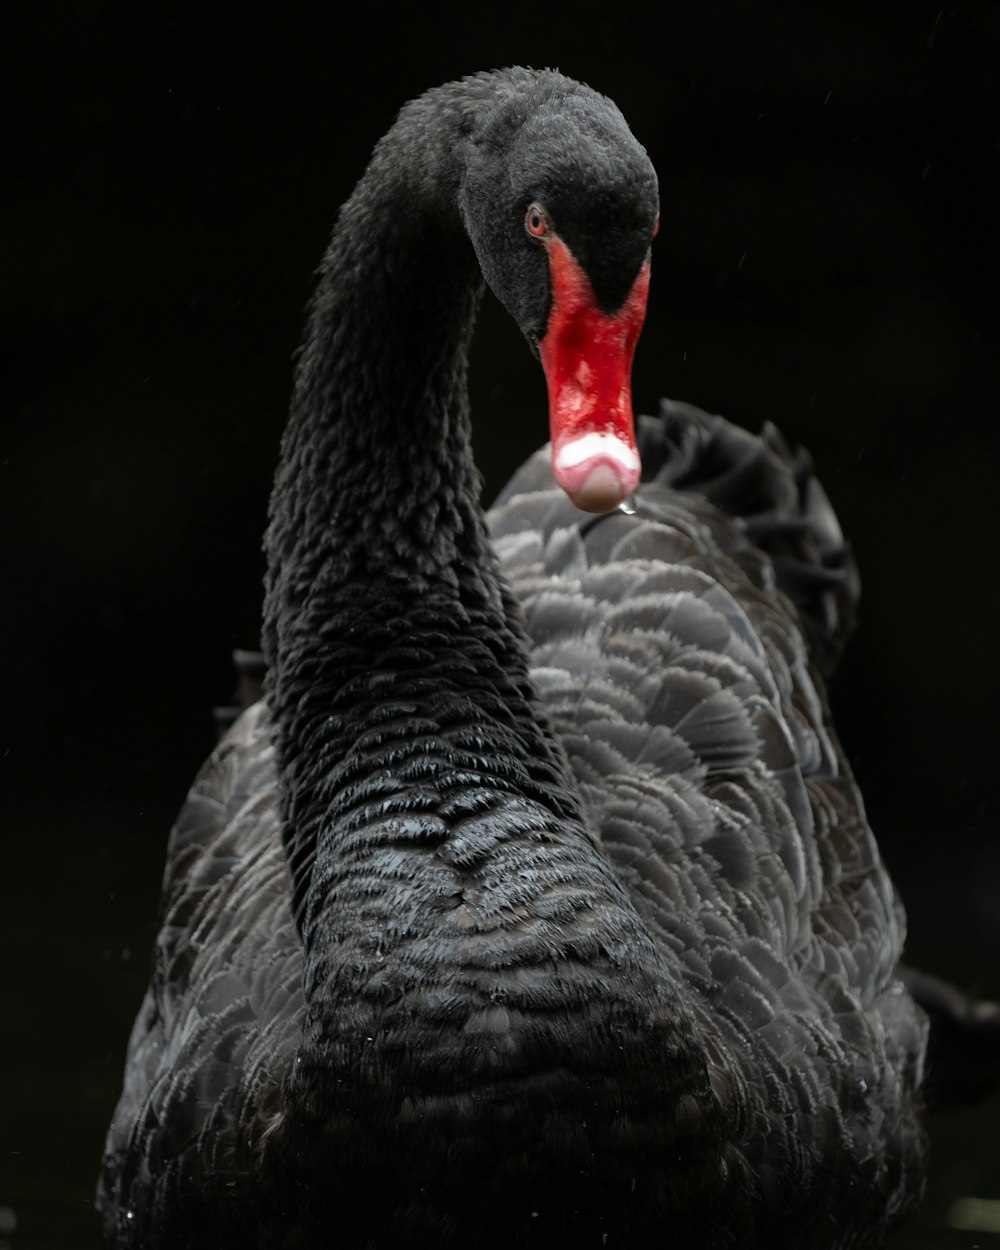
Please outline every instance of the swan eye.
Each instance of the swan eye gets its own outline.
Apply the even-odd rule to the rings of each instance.
[[[660,219],[659,214],[655,221],[652,231],[652,237],[654,238],[658,235],[660,227]]]
[[[525,219],[525,226],[528,233],[536,237],[544,236],[547,232],[548,226],[545,213],[537,203],[533,203],[528,208]]]

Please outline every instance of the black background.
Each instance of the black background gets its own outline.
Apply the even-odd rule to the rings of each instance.
[[[145,982],[166,829],[212,739],[211,707],[231,695],[230,648],[256,642],[261,576],[260,537],[304,303],[335,212],[400,104],[433,83],[499,64],[554,65],[613,96],[658,167],[663,205],[650,312],[635,371],[636,406],[649,410],[660,393],[686,399],[756,429],[767,418],[810,448],[862,566],[863,620],[834,688],[838,723],[865,790],[869,814],[910,909],[910,957],[977,991],[1000,996],[1000,840],[996,835],[1000,439],[997,282],[1000,277],[1000,5],[990,3],[849,5],[540,3],[408,5],[216,5],[180,3],[15,5],[4,43],[1,214],[3,388],[0,470],[2,970],[0,992],[0,1250],[96,1246],[89,1206],[103,1133],[119,1088],[124,1043]],[[545,434],[542,378],[512,324],[488,301],[473,350],[476,445],[489,496]],[[928,1210],[901,1245],[940,1248],[1000,1245],[1000,1236],[949,1229],[951,1202],[962,1195],[1000,1199],[1000,1104],[939,1120]]]

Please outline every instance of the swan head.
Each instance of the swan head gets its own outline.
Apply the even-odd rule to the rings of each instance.
[[[462,189],[465,224],[487,283],[514,318],[542,362],[548,388],[553,474],[575,505],[589,512],[607,512],[619,506],[637,487],[641,469],[634,433],[631,394],[631,365],[646,310],[651,244],[659,214],[657,179],[650,160],[613,103],[589,89],[559,78],[535,99],[503,101],[474,136]]]

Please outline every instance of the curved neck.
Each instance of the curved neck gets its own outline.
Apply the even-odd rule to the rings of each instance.
[[[456,209],[463,137],[462,83],[410,105],[382,144],[338,222],[313,306],[272,503],[265,639],[293,908],[303,938],[305,1017],[283,1113],[268,1141],[272,1159],[295,1162],[296,1183],[320,1203],[330,1158],[385,1159],[391,1145],[409,1169],[458,1134],[453,1157],[475,1162],[497,1132],[508,1134],[512,1158],[533,1158],[538,1147],[536,1083],[546,1084],[545,1113],[578,1136],[570,1155],[584,1160],[631,1118],[651,1126],[636,1157],[615,1164],[630,1181],[677,1151],[670,1110],[682,1089],[714,1104],[696,1031],[661,956],[583,818],[564,755],[534,701],[516,610],[487,540],[469,438],[464,369],[480,281]],[[535,1203],[533,1179],[521,1178],[523,1210]],[[357,1192],[372,1184],[371,1168],[361,1167]],[[714,1158],[722,1131],[703,1139]]]
[[[341,835],[356,793],[348,779],[366,734],[412,739],[411,711],[434,707],[431,730],[447,741],[447,759],[457,758],[453,726],[473,715],[494,756],[478,761],[484,784],[512,788],[499,774],[519,772],[524,786],[561,814],[577,808],[564,789],[561,754],[531,708],[523,640],[510,614],[479,504],[479,483],[471,452],[466,383],[467,346],[481,289],[481,279],[456,203],[462,165],[464,103],[454,91],[433,93],[408,107],[375,152],[371,164],[339,217],[312,306],[271,506],[264,632],[269,665],[268,697],[275,723],[287,851],[292,873],[296,914],[309,944],[312,922],[324,913],[328,885],[314,879],[313,866],[326,841]],[[399,810],[421,807],[412,769],[383,780]],[[469,774],[469,763],[445,766],[433,749],[435,792],[448,792],[450,772]],[[390,731],[383,726],[395,707],[403,720]],[[431,684],[426,674],[438,661],[444,668]]]
[[[342,580],[344,574],[426,570],[430,577],[451,554],[450,543],[464,541],[486,548],[469,440],[465,355],[482,283],[455,204],[457,153],[447,145],[448,129],[440,115],[428,129],[444,149],[436,161],[420,161],[427,137],[413,134],[413,119],[404,116],[378,146],[366,174],[343,209],[321,269],[298,366],[290,420],[283,443],[267,543],[270,583],[267,628],[272,632],[287,605],[285,578],[291,556],[309,561],[314,576]]]

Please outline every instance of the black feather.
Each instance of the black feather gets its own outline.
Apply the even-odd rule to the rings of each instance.
[[[853,621],[857,577],[832,512],[806,461],[768,428],[761,439],[672,402],[639,426],[645,473],[632,513],[583,518],[553,487],[541,454],[519,471],[485,523],[470,448],[465,379],[466,346],[484,274],[530,338],[544,325],[550,298],[543,264],[523,229],[524,197],[541,185],[607,307],[628,287],[645,255],[656,204],[655,174],[611,102],[555,73],[512,70],[451,83],[406,106],[341,213],[313,301],[270,512],[265,622],[266,696],[237,719],[198,778],[171,837],[152,981],[130,1042],[124,1089],[108,1135],[99,1199],[109,1246],[456,1250],[880,1246],[920,1198],[924,1152],[921,1094],[926,1022],[896,975],[904,921],[830,722],[822,680]],[[244,674],[259,681],[262,662],[244,656]]]

